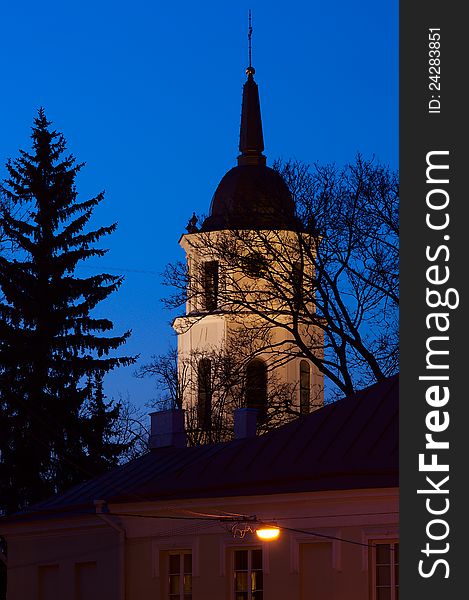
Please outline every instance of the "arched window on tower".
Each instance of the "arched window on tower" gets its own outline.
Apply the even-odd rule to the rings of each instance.
[[[208,261],[203,264],[203,282],[204,304],[205,310],[210,311],[216,310],[218,305],[219,277],[219,265],[218,261]]]
[[[198,386],[197,413],[198,426],[205,431],[209,431],[211,427],[212,392],[211,371],[211,359],[203,358],[198,361],[198,378],[197,382]]]
[[[258,421],[265,419],[267,411],[267,367],[264,361],[260,359],[253,359],[248,364],[246,368],[246,406],[249,408],[254,408],[258,410]]]
[[[300,360],[300,410],[301,414],[306,414],[310,412],[311,379],[311,368],[309,362],[305,360]]]

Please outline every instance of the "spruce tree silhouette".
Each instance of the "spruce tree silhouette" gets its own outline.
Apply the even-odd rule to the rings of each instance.
[[[0,256],[0,286],[3,296],[0,301],[0,508],[8,514],[86,479],[116,462],[125,445],[114,445],[108,440],[89,440],[94,431],[100,437],[111,420],[117,418],[116,408],[100,402],[93,410],[85,410],[90,391],[87,381],[101,378],[107,372],[119,366],[134,363],[135,357],[111,355],[123,344],[130,334],[112,336],[113,323],[105,318],[93,318],[92,312],[96,305],[118,289],[124,279],[107,273],[79,279],[75,274],[75,268],[80,261],[105,255],[106,250],[94,246],[96,242],[116,229],[116,223],[87,232],[86,227],[95,207],[103,200],[103,192],[84,202],[78,201],[75,179],[84,164],[78,164],[72,155],[66,155],[66,143],[63,135],[52,129],[41,107],[32,127],[32,152],[20,151],[20,157],[7,163],[8,177],[2,188],[11,209],[0,215],[0,226],[16,248],[13,257]],[[107,457],[92,456],[95,450]]]
[[[82,433],[81,439],[87,454],[87,470],[96,474],[108,470],[116,465],[116,458],[128,450],[132,444],[130,441],[119,441],[116,427],[121,417],[121,404],[107,399],[104,391],[102,374],[98,374],[88,378],[86,389],[87,395],[83,412],[85,426]]]

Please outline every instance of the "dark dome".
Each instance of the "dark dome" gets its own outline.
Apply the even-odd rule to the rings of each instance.
[[[298,228],[299,223],[295,215],[295,204],[288,188],[282,177],[274,170],[264,165],[253,164],[249,165],[239,165],[230,170],[222,179],[214,194],[211,204],[209,217],[205,220],[202,226],[202,231],[210,231],[226,229],[275,229],[294,230]]]

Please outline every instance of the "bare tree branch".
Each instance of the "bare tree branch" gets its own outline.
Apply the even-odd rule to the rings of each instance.
[[[194,233],[185,236],[185,241],[194,256],[201,256],[200,260],[219,260],[221,272],[216,310],[246,328],[251,327],[257,335],[266,338],[280,328],[284,333],[284,341],[271,349],[281,361],[303,356],[310,360],[341,393],[349,394],[363,386],[387,377],[396,371],[398,364],[398,176],[373,159],[367,161],[359,154],[355,162],[342,168],[332,165],[306,165],[297,161],[277,162],[275,166],[290,187],[302,225],[297,231],[233,230]],[[176,263],[167,267],[164,279],[175,292],[166,299],[166,305],[173,308],[187,303],[193,323],[207,314],[203,306],[204,284],[201,269],[191,269],[191,278],[186,264]]]

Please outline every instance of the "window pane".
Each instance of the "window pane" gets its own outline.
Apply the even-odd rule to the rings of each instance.
[[[251,582],[252,588],[251,586],[252,591],[263,590],[263,575],[262,571],[253,571],[251,574]]]
[[[258,410],[258,422],[262,422],[266,415],[267,405],[267,367],[263,360],[257,359],[253,359],[248,364],[246,368],[246,382],[245,380],[246,390],[245,394],[246,402],[246,406],[250,408],[254,408]]]
[[[234,552],[235,571],[234,574],[234,596],[235,600],[263,600],[262,549],[251,549],[249,550],[240,550]]]
[[[376,548],[376,564],[390,564],[390,545],[388,544],[378,544]]]
[[[247,571],[248,567],[248,551],[241,550],[243,551],[235,551],[235,569],[236,571],[245,570]]]
[[[391,588],[377,588],[377,592],[376,596],[377,600],[391,600]]]
[[[238,572],[236,573],[235,574],[235,591],[238,592],[238,591],[247,592],[248,590],[248,573],[246,572]]]
[[[205,309],[209,311],[217,309],[218,285],[219,278],[218,273],[218,261],[210,261],[205,263],[204,264],[204,283],[205,305]]]
[[[399,562],[399,545],[397,542],[394,546],[394,560],[395,564],[398,564]]]
[[[169,590],[170,594],[177,594],[179,595],[180,576],[178,575],[170,575],[169,580]]]
[[[303,271],[301,262],[294,262],[292,273],[292,283],[293,299],[296,306],[294,307],[298,310],[300,306],[302,298],[302,287]]]
[[[258,549],[252,551],[252,569],[261,570],[262,570],[262,550]]]
[[[304,360],[300,361],[300,412],[303,414],[309,413],[310,407],[310,366],[308,362]]]
[[[192,555],[190,554],[184,554],[184,573],[187,574],[192,574]]]
[[[268,264],[266,260],[263,255],[259,252],[255,252],[243,258],[243,270],[249,277],[253,278],[257,278],[263,276],[266,272],[268,268]]]
[[[192,591],[192,575],[184,575],[183,580],[183,587],[184,593],[191,593]]]
[[[389,586],[391,582],[390,581],[390,568],[387,566],[378,566],[376,569],[376,578],[377,586]]]
[[[169,573],[172,574],[179,574],[180,572],[180,556],[178,555],[170,555],[169,558]]]

